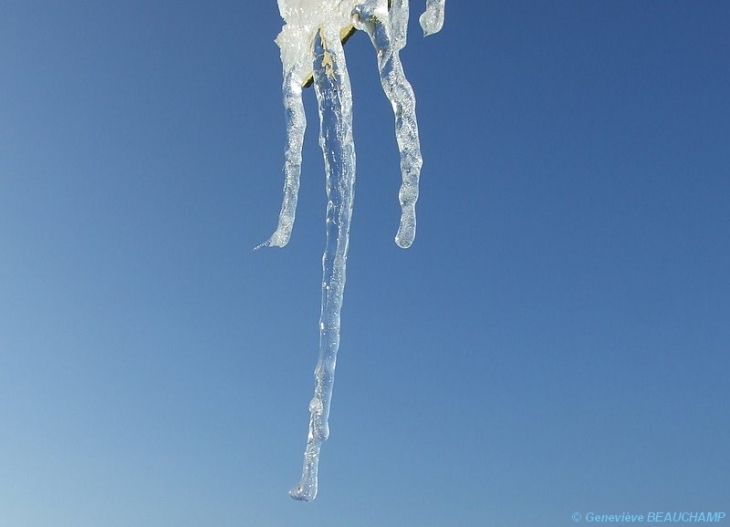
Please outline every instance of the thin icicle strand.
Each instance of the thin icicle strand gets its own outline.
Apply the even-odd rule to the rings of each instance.
[[[300,68],[293,68],[284,74],[283,92],[286,115],[287,143],[285,158],[285,179],[282,204],[277,229],[269,239],[256,248],[266,246],[283,247],[288,244],[294,224],[300,183],[303,144],[307,123],[302,98],[302,92]]]
[[[346,267],[350,224],[353,206],[355,175],[355,152],[352,131],[352,98],[349,78],[338,29],[323,27],[315,38],[314,53],[314,83],[319,107],[320,127],[320,144],[324,157],[328,200],[326,218],[326,246],[323,258],[322,300],[320,322],[320,349],[318,362],[315,371],[315,392],[310,404],[310,421],[301,482],[289,492],[292,497],[299,500],[308,501],[315,499],[318,488],[318,469],[320,449],[329,436],[328,420],[333,389],[337,354],[340,341],[340,316],[346,278]]]

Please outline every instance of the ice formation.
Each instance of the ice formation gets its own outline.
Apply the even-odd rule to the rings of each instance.
[[[289,493],[296,500],[311,501],[317,496],[319,452],[329,435],[328,421],[340,335],[340,313],[343,299],[350,223],[353,204],[355,176],[355,151],[352,130],[352,97],[342,42],[357,28],[367,32],[376,50],[381,84],[394,110],[396,137],[400,153],[402,181],[399,196],[402,212],[395,240],[399,247],[408,248],[414,242],[416,227],[415,209],[422,163],[413,91],[405,76],[399,55],[400,50],[405,46],[409,13],[408,0],[278,0],[280,13],[285,23],[276,41],[280,48],[283,68],[283,91],[288,138],[285,156],[285,179],[283,200],[277,228],[273,235],[259,247],[270,246],[284,247],[289,241],[295,218],[306,120],[302,99],[302,89],[313,81],[318,102],[320,125],[320,145],[324,154],[328,203],[326,217],[326,246],[323,258],[323,274],[319,357],[315,372],[315,394],[309,405],[310,420],[301,481]],[[419,19],[425,36],[438,32],[443,25],[445,0],[426,0],[426,9]]]

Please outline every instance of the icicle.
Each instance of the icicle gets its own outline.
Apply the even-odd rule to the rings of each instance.
[[[353,12],[353,21],[358,28],[367,32],[376,50],[382,88],[391,103],[395,116],[395,125],[396,137],[400,153],[402,181],[399,196],[402,211],[399,228],[395,240],[399,247],[407,248],[412,245],[416,232],[416,219],[415,208],[419,191],[419,181],[422,161],[415,108],[416,104],[413,89],[405,76],[398,52],[405,46],[408,17],[408,0],[393,0],[389,14],[386,0],[369,0],[356,6]]]
[[[352,100],[350,84],[338,28],[324,27],[319,30],[314,42],[314,83],[319,107],[320,127],[320,144],[324,156],[328,202],[326,218],[326,247],[323,257],[322,303],[320,321],[320,349],[318,362],[315,371],[315,392],[310,404],[310,421],[301,482],[289,492],[292,497],[299,500],[310,501],[316,497],[318,485],[318,468],[320,449],[329,436],[328,420],[333,389],[336,361],[340,340],[340,315],[344,292],[350,223],[353,205],[355,176],[355,153],[352,132]]]
[[[413,91],[404,74],[399,52],[406,44],[409,13],[407,0],[278,0],[279,9],[285,24],[276,40],[280,48],[284,75],[283,88],[287,122],[287,139],[284,193],[277,229],[267,241],[259,246],[285,246],[289,240],[295,219],[302,159],[302,147],[307,122],[302,102],[302,88],[313,81],[318,102],[320,122],[320,145],[324,155],[328,201],[326,219],[326,246],[323,258],[323,272],[319,359],[315,371],[315,392],[309,406],[310,418],[301,481],[289,493],[296,500],[311,501],[317,496],[319,456],[322,445],[329,437],[328,422],[340,336],[340,315],[343,299],[350,224],[354,197],[355,153],[352,132],[352,96],[342,43],[353,31],[353,25],[367,32],[376,50],[382,86],[394,110],[396,136],[401,158],[402,185],[399,194],[402,211],[396,242],[403,249],[413,244],[416,226],[415,208],[422,160],[420,150]],[[444,0],[427,0],[426,11],[420,20],[426,35],[437,32],[443,24]]]
[[[428,36],[438,32],[442,29],[444,21],[445,9],[445,0],[427,0],[426,10],[419,18],[419,22],[424,32],[424,36]]]
[[[300,183],[303,144],[307,121],[302,99],[301,68],[293,68],[285,72],[283,85],[284,103],[286,112],[287,144],[285,158],[285,172],[284,195],[277,228],[273,235],[256,249],[266,246],[285,247],[289,241],[294,224]]]

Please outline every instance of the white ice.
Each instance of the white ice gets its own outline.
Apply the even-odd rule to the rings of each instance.
[[[408,0],[278,0],[280,13],[285,23],[276,41],[280,48],[283,68],[283,89],[288,139],[286,148],[284,196],[276,232],[262,245],[284,247],[289,241],[295,220],[306,118],[302,101],[302,89],[312,78],[318,102],[320,125],[320,145],[324,155],[328,201],[326,219],[326,246],[323,258],[323,276],[319,358],[315,371],[315,394],[309,405],[310,421],[301,482],[289,492],[293,498],[306,501],[315,499],[318,488],[318,469],[320,449],[329,436],[328,421],[340,335],[340,315],[343,299],[350,223],[354,196],[355,168],[355,151],[352,133],[352,99],[342,40],[353,27],[367,32],[376,50],[381,84],[394,110],[396,138],[400,153],[402,182],[399,196],[402,212],[395,243],[402,248],[410,247],[415,237],[416,227],[415,208],[422,162],[416,117],[414,93],[404,73],[399,54],[406,42],[409,13]],[[445,0],[426,0],[426,10],[419,20],[425,36],[438,32],[443,26]]]

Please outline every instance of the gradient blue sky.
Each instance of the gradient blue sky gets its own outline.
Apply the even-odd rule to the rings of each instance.
[[[724,0],[582,0],[485,2],[449,0],[443,33],[423,40],[416,21],[424,2],[412,2],[411,36],[402,60],[416,92],[424,158],[417,241],[407,252],[396,247],[399,173],[391,110],[380,88],[371,44],[364,34],[355,34],[346,47],[354,94],[358,177],[330,440],[323,449],[320,495],[311,505],[292,501],[286,493],[300,475],[317,348],[325,200],[314,93],[305,92],[309,122],[297,223],[289,247],[251,252],[274,231],[280,204],[285,137],[276,36],[281,25],[275,1],[125,1],[121,2],[0,0],[0,525],[16,527],[189,527],[210,526],[319,527],[568,526],[572,512],[730,511],[730,4]]]

